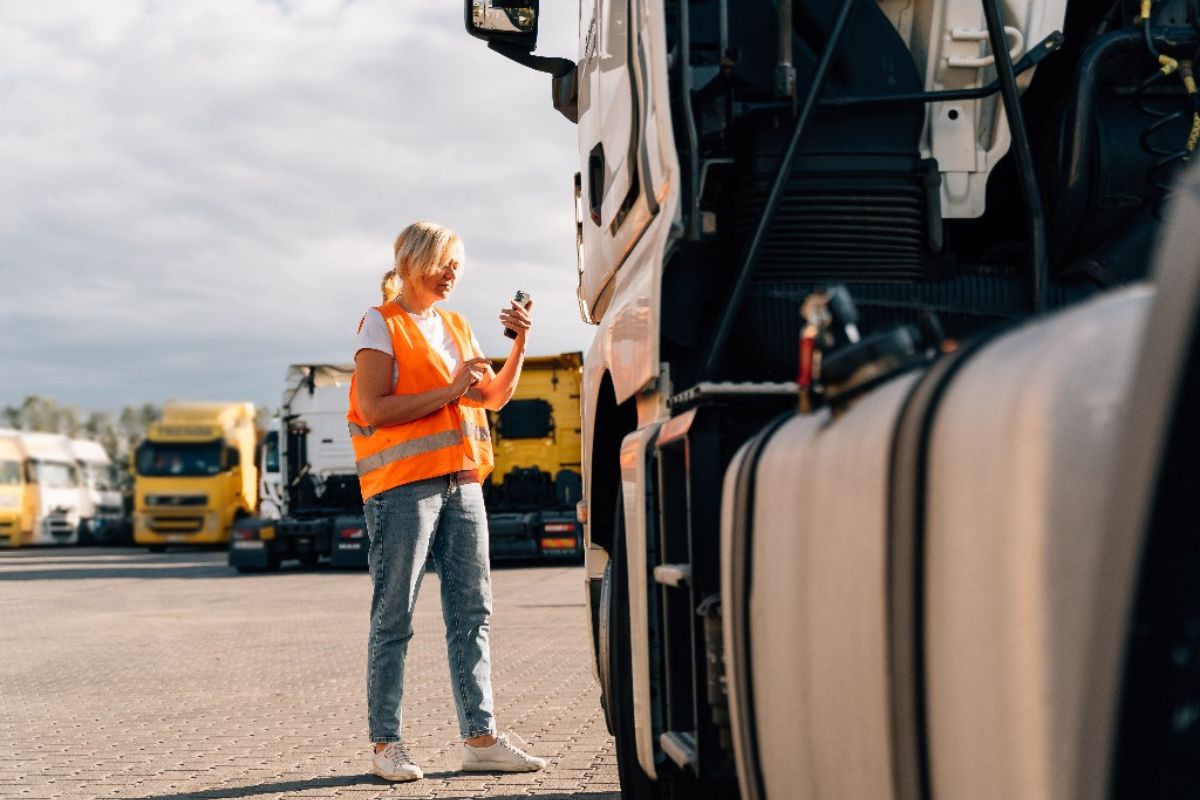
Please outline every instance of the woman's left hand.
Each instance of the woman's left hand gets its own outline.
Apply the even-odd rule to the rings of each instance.
[[[499,319],[503,326],[516,332],[519,341],[524,341],[532,327],[532,312],[533,301],[529,300],[528,308],[524,308],[514,301],[510,301],[510,308],[501,310]]]

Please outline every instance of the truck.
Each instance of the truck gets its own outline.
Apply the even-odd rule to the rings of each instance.
[[[525,359],[521,379],[513,396],[501,411],[489,413],[493,440],[494,470],[483,486],[488,513],[489,547],[491,559],[517,559],[582,560],[583,553],[582,525],[576,519],[576,507],[582,495],[580,428],[580,389],[582,353],[575,352],[549,356],[530,356]],[[492,366],[499,371],[505,359],[495,359]]]
[[[315,565],[324,558],[336,567],[363,567],[367,565],[368,543],[355,460],[346,421],[347,397],[354,366],[350,364],[294,364],[287,367],[274,444],[269,436],[264,442],[261,460],[265,467],[276,461],[279,495],[275,505],[257,516],[240,520],[235,526],[229,552],[229,564],[241,573],[278,569],[283,561],[296,560],[305,565]]]
[[[25,478],[24,454],[17,431],[9,429],[0,429],[0,546],[19,547],[31,540],[34,527],[34,516],[32,491],[27,486]]]
[[[162,419],[149,425],[146,437],[134,450],[132,461],[134,476],[134,543],[162,553],[169,544],[221,546],[228,543],[234,522],[253,514],[257,506],[258,474],[256,463],[258,436],[255,405],[247,402],[170,402],[163,405]]]
[[[69,545],[77,543],[80,523],[83,485],[66,436],[53,433],[2,429],[0,433],[0,471],[5,475],[1,512],[8,520],[0,527],[10,545]]]
[[[125,517],[123,497],[118,487],[118,479],[114,464],[102,444],[92,440],[73,438],[68,443],[81,477],[81,515],[78,539],[80,543],[108,543],[115,538],[118,527]]]
[[[1195,58],[1200,40],[1196,4],[1169,0],[738,0],[580,2],[576,58],[535,56],[540,10],[536,0],[466,0],[465,27],[500,56],[551,76],[551,104],[577,128],[579,167],[573,179],[579,309],[597,333],[584,361],[582,397],[586,607],[596,674],[625,797],[856,798],[1156,798],[1200,796],[1200,549],[1196,543],[1200,381],[1200,174],[1184,169],[1200,137]]]

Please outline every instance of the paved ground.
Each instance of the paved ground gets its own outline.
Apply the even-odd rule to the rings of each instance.
[[[287,570],[273,575],[239,576],[224,565],[224,553],[89,549],[0,551],[0,798],[138,798],[142,800],[301,797],[414,797],[469,798],[565,797],[613,800],[619,797],[614,758],[589,666],[580,567],[498,568],[494,573],[495,611],[492,628],[495,695],[500,726],[518,731],[551,764],[545,773],[510,775],[458,775],[458,739],[449,687],[435,575],[426,576],[409,654],[405,736],[426,771],[425,781],[391,785],[368,774],[364,686],[369,581],[365,573]]]

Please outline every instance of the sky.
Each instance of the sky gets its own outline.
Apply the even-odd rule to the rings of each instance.
[[[0,405],[16,405],[32,393],[92,411],[171,399],[249,401],[277,408],[288,363],[351,362],[358,320],[379,298],[378,279],[391,266],[394,236],[410,221],[429,219],[454,229],[465,240],[466,270],[446,307],[466,314],[488,356],[507,354],[497,312],[519,287],[535,298],[530,355],[586,349],[595,330],[581,322],[577,306],[572,184],[577,165],[575,127],[550,107],[550,78],[503,59],[464,31],[462,2],[391,0],[0,0]],[[543,2],[538,54],[575,57],[576,3]]]

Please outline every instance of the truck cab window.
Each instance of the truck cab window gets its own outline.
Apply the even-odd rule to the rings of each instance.
[[[536,438],[545,438],[552,435],[554,428],[551,405],[543,399],[514,399],[498,412],[498,433],[507,439]]]
[[[17,461],[8,460],[4,461],[0,461],[0,485],[18,485],[22,482],[21,477],[20,465]]]
[[[147,442],[137,449],[136,466],[138,474],[151,477],[160,476],[200,476],[215,475],[221,471],[222,447],[219,442],[179,443],[171,442]]]

